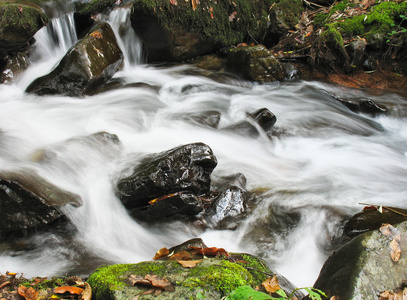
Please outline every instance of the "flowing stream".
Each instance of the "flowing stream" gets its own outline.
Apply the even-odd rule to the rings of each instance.
[[[121,46],[126,54],[125,68],[114,77],[129,84],[141,82],[154,87],[126,87],[79,99],[61,96],[38,96],[25,94],[24,90],[33,79],[50,71],[76,39],[70,14],[52,21],[52,30],[45,28],[36,34],[38,48],[31,67],[12,84],[0,86],[0,170],[34,169],[46,179],[60,187],[80,195],[84,202],[83,206],[66,210],[72,225],[68,232],[57,228],[14,243],[0,244],[0,274],[9,271],[22,273],[26,276],[45,276],[71,274],[86,275],[103,263],[132,263],[151,259],[157,250],[165,246],[170,247],[194,237],[201,237],[208,246],[222,247],[230,251],[242,251],[260,255],[297,286],[312,286],[324,261],[341,242],[342,227],[347,218],[364,207],[359,202],[407,208],[407,98],[397,94],[370,94],[366,91],[344,88],[317,82],[296,81],[259,85],[222,74],[212,74],[208,77],[191,65],[160,67],[142,63],[141,46],[127,42],[136,38],[133,32],[122,34]],[[235,230],[202,230],[188,223],[174,222],[163,226],[142,224],[131,219],[114,193],[114,181],[127,165],[142,154],[164,151],[179,145],[202,141],[212,148],[219,162],[212,175],[213,185],[224,176],[241,173],[247,178],[247,189],[254,197],[249,204],[249,212]],[[266,107],[278,117],[271,137],[264,134],[253,137],[225,128],[247,119],[246,114]],[[366,97],[389,108],[389,115],[373,117],[352,112],[337,101],[337,97],[349,100]],[[218,130],[193,123],[188,116],[202,114],[210,110],[222,113]],[[121,144],[96,145],[88,136],[103,131],[118,135]],[[127,11],[115,11],[107,18],[116,30],[125,22]],[[40,162],[34,158],[42,151],[52,154],[46,162]]]

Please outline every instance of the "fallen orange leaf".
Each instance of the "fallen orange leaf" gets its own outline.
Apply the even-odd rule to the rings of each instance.
[[[281,289],[279,285],[278,280],[276,275],[273,276],[268,278],[262,283],[262,284],[268,293],[273,293]]]
[[[155,259],[153,260],[159,259],[163,257],[168,255],[169,254],[169,250],[168,249],[164,247],[157,251],[153,259]]]
[[[179,260],[178,263],[179,263],[185,268],[192,268],[197,267],[195,266],[203,260],[189,260],[185,261],[183,260]]]
[[[171,256],[170,256],[169,260],[190,260],[191,258],[190,254],[186,251],[181,251],[177,253]]]
[[[400,258],[401,255],[401,251],[399,243],[396,239],[395,240],[394,238],[390,244],[391,252],[391,257],[394,262],[398,262]]]
[[[191,1],[193,10],[196,10],[198,6],[199,2],[200,4],[199,0],[193,0]]]
[[[33,287],[28,288],[24,286],[19,286],[18,290],[18,294],[24,298],[24,299],[29,300],[36,300],[38,294],[36,290],[32,288]]]
[[[84,290],[84,289],[72,286],[63,286],[61,287],[57,287],[54,289],[54,293],[59,294],[63,294],[67,292],[71,294],[81,295]]]
[[[198,254],[201,254],[207,256],[221,256],[223,255],[228,257],[230,256],[228,252],[225,249],[221,248],[212,247],[206,248],[194,247],[190,247],[191,249],[196,250]]]

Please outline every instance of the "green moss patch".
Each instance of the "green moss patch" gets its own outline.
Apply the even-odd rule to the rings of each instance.
[[[255,0],[251,1],[243,0],[226,1],[210,0],[201,0],[194,10],[192,6],[192,1],[174,0],[172,5],[169,0],[139,0],[135,5],[135,9],[144,15],[149,16],[153,15],[162,26],[171,33],[175,33],[179,28],[183,28],[188,31],[195,31],[201,38],[213,41],[223,46],[235,44],[242,42],[254,42],[254,39],[261,39],[267,27],[267,13],[265,5],[262,0]]]

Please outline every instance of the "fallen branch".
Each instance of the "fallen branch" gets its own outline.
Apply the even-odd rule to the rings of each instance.
[[[381,207],[393,212],[402,216],[407,217],[407,214],[401,212],[396,209],[386,206],[378,205],[363,203],[359,203],[360,205],[364,205],[376,207],[378,208]]]
[[[4,282],[4,283],[0,285],[0,290],[6,286],[12,283],[10,282],[12,281],[8,281]]]

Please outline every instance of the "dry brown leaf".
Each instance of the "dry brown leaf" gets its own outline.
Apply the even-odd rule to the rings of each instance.
[[[151,285],[155,287],[158,287],[167,291],[174,291],[174,289],[170,282],[167,279],[159,277],[156,275],[152,275],[149,274],[145,275],[145,279],[146,279],[151,282]]]
[[[61,287],[57,287],[54,289],[54,293],[59,294],[63,294],[67,292],[71,294],[81,295],[84,290],[84,289],[78,287],[72,286],[63,286]]]
[[[24,298],[24,299],[29,300],[36,300],[37,298],[37,291],[31,287],[29,288],[28,288],[24,286],[19,286],[18,290],[18,294]]]
[[[279,285],[278,280],[276,275],[270,277],[263,282],[262,284],[268,293],[273,293],[281,289]]]
[[[153,259],[155,259],[153,260],[159,259],[165,256],[168,256],[169,254],[169,250],[166,248],[161,248],[161,249],[157,251]]]
[[[85,289],[84,290],[82,294],[81,295],[80,299],[83,300],[91,300],[92,296],[92,290],[90,285],[86,282],[84,282]]]
[[[391,252],[391,257],[394,262],[398,262],[400,258],[401,255],[401,251],[399,243],[396,239],[395,240],[394,238],[390,244]]]
[[[179,263],[185,268],[192,268],[197,267],[195,266],[203,260],[190,260],[184,261],[186,260],[181,260],[177,262]]]
[[[12,281],[7,281],[1,284],[0,285],[0,290],[6,286],[12,283],[10,282]]]
[[[129,279],[129,282],[133,285],[140,284],[148,286],[151,286],[151,282],[143,277],[144,276],[136,275],[130,275],[128,279]]]

